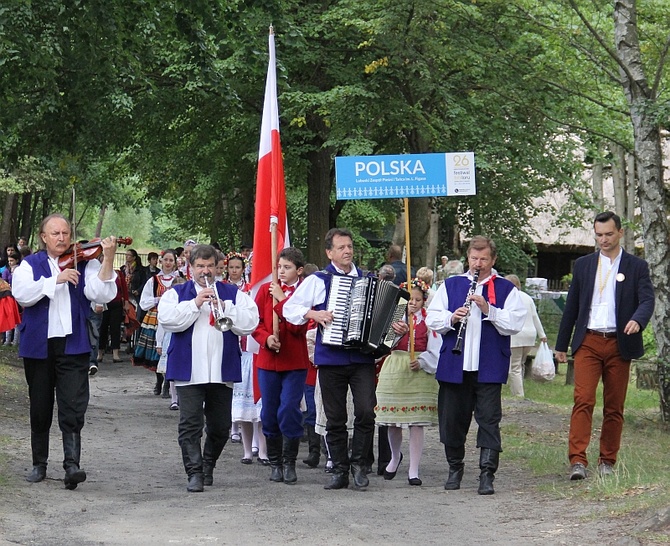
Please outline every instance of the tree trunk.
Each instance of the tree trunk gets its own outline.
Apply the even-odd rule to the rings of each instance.
[[[27,240],[32,230],[31,217],[32,192],[27,192],[22,195],[20,208],[19,223],[17,227],[17,232],[19,237],[24,236]]]
[[[602,158],[600,156],[594,161],[592,169],[592,186],[594,194],[594,198],[595,204],[598,210],[602,211],[604,207],[603,188],[603,165]]]
[[[662,152],[659,122],[654,116],[654,105],[657,101],[656,91],[650,88],[644,70],[637,28],[636,0],[614,0],[615,41],[623,87],[629,106],[634,132],[636,163],[639,183],[637,193],[641,211],[645,244],[645,257],[650,267],[651,281],[655,288],[656,303],[652,319],[658,351],[660,371],[666,372],[670,366],[670,326],[665,319],[670,311],[670,286],[668,276],[670,230],[667,217],[668,201],[662,173]],[[669,400],[665,400],[663,411],[664,418],[670,415]],[[668,385],[661,383],[660,388],[662,394]],[[668,380],[668,373],[661,375]]]
[[[107,208],[107,205],[102,205],[99,211],[97,224],[96,225],[94,237],[99,238],[101,237],[102,229]]]
[[[431,200],[430,230],[429,231],[428,246],[426,258],[426,265],[430,267],[435,273],[435,269],[437,262],[437,251],[439,244],[439,232],[440,228],[439,219],[439,215]]]
[[[331,176],[331,152],[326,149],[320,149],[308,153],[307,158],[310,165],[308,176],[308,204],[307,221],[308,237],[306,258],[308,262],[314,263],[321,267],[327,265],[327,260],[324,250],[324,238],[330,227],[330,197],[332,181]]]
[[[625,151],[622,146],[614,144],[612,147],[613,162],[612,160],[612,173],[615,207],[615,211],[622,219],[626,219],[626,195],[627,197],[626,186],[627,181],[626,170]]]
[[[430,221],[432,208],[431,203],[431,198],[408,198],[410,215],[410,238],[412,267],[417,269],[431,262],[427,262],[431,226]]]
[[[16,199],[16,194],[10,193],[5,194],[5,200],[2,213],[2,220],[0,224],[0,244],[3,249],[9,244],[15,241],[10,241],[13,221],[13,212]]]
[[[635,203],[636,183],[635,162],[635,158],[633,153],[626,154],[627,174],[627,182],[626,186],[627,190],[626,199],[627,204],[626,209],[626,218],[630,226],[634,225],[635,221]],[[635,246],[635,233],[633,229],[629,228],[624,232],[624,248],[629,249],[633,253]]]

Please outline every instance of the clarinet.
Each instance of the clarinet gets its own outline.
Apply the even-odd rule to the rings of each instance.
[[[477,286],[480,270],[474,270],[473,277],[464,305],[468,311],[466,315],[460,320],[458,333],[456,343],[452,350],[452,354],[459,355],[462,353],[462,345],[467,324],[470,314],[470,310],[472,302],[469,298],[471,296],[475,293]]]

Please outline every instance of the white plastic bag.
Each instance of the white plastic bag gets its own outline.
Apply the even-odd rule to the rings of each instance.
[[[541,342],[531,368],[531,378],[539,382],[552,381],[555,376],[555,367],[552,352],[546,342]]]

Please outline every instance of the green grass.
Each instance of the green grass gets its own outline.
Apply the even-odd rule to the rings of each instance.
[[[670,432],[666,424],[661,422],[658,391],[636,388],[633,374],[627,396],[622,444],[614,475],[605,479],[598,477],[595,470],[598,454],[598,443],[602,418],[602,384],[598,390],[598,400],[594,413],[592,438],[587,454],[591,463],[589,480],[572,482],[568,479],[567,440],[572,403],[573,387],[565,385],[565,364],[553,382],[539,383],[527,379],[524,384],[526,396],[534,404],[514,403],[507,387],[503,389],[504,409],[511,414],[508,425],[503,419],[502,434],[506,460],[519,462],[521,466],[530,470],[536,481],[538,490],[562,498],[593,503],[599,508],[594,517],[605,515],[617,517],[670,505],[670,491],[666,486],[670,481]],[[666,536],[661,542],[670,544],[670,537]],[[644,535],[645,539],[651,540],[651,536]]]

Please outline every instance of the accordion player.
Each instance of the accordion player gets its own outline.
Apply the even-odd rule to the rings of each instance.
[[[333,312],[333,321],[322,329],[322,344],[361,350],[365,354],[370,354],[376,358],[389,354],[401,336],[395,333],[392,324],[403,319],[409,299],[409,293],[391,282],[372,277],[333,276],[331,287],[327,302],[327,310]]]

